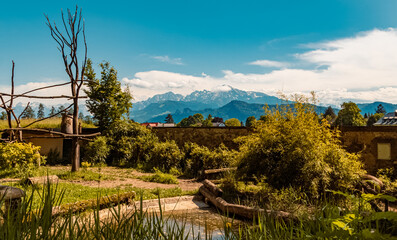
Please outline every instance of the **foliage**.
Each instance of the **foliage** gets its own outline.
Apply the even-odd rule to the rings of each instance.
[[[129,113],[129,110],[132,106],[131,102],[132,98],[128,88],[124,91],[122,90],[121,85],[117,78],[117,72],[114,68],[110,66],[108,62],[100,64],[102,70],[101,75],[101,79],[97,79],[92,66],[92,61],[88,59],[85,74],[88,81],[87,86],[88,89],[85,92],[89,98],[86,102],[88,109],[94,118],[98,120],[98,126],[102,129],[100,130],[106,129],[114,122],[123,118],[124,115]]]
[[[225,121],[225,125],[228,127],[237,127],[241,126],[241,122],[237,119],[236,118],[233,118],[229,119]]]
[[[55,114],[56,112],[55,108],[56,107],[52,106],[50,112],[48,116],[51,116]]]
[[[106,131],[104,131],[104,136],[106,136],[108,145],[110,146],[110,153],[106,163],[118,166],[137,166],[138,162],[144,164],[150,160],[151,152],[155,147],[155,143],[159,142],[158,138],[148,129],[142,126],[138,123],[133,122],[129,120],[117,120],[110,125]]]
[[[373,126],[374,122],[375,123],[383,117],[385,115],[382,113],[376,113],[374,114],[369,116],[368,120],[367,121],[367,126]]]
[[[307,103],[309,99],[303,96],[295,95],[294,106],[287,105],[279,107],[272,111],[266,108],[266,121],[261,121],[255,126],[253,134],[240,138],[240,158],[238,166],[240,176],[249,177],[266,178],[266,182],[276,189],[292,186],[301,189],[311,196],[317,197],[326,189],[351,189],[364,171],[357,155],[351,154],[343,149],[338,138],[339,132],[330,130],[327,121],[319,122],[312,105]]]
[[[190,116],[181,120],[177,125],[178,126],[186,127],[191,126],[201,126],[204,120],[204,118],[202,114],[198,113],[191,116]]]
[[[230,150],[222,144],[218,148],[211,150],[204,146],[200,146],[195,143],[186,143],[184,147],[185,156],[181,163],[181,167],[184,173],[188,176],[194,177],[198,176],[202,174],[204,170],[209,169],[214,169],[218,168],[229,167],[235,164],[236,160],[236,151]]]
[[[150,157],[146,160],[145,167],[147,170],[151,170],[153,168],[158,168],[163,171],[169,172],[171,168],[180,168],[180,162],[183,157],[183,155],[175,141],[166,141],[164,142],[155,142],[153,147],[149,153]]]
[[[14,143],[0,143],[0,167],[4,169],[11,169],[20,173],[19,175],[24,175],[22,176],[28,175],[30,170],[38,166],[40,163],[44,164],[46,159],[39,154],[40,147],[34,146],[30,143],[20,143],[16,142]]]
[[[155,173],[155,174],[144,176],[138,177],[142,180],[150,182],[162,183],[169,184],[177,184],[179,183],[177,179],[174,175],[161,172],[161,171],[155,168],[154,167]]]
[[[44,118],[44,105],[41,103],[40,103],[38,108],[37,117],[38,118],[40,118],[38,119]]]
[[[246,121],[245,126],[251,128],[252,126],[253,128],[256,122],[256,118],[253,116],[251,116],[247,118]]]
[[[212,127],[212,121],[213,119],[211,114],[209,114],[206,119],[202,122],[202,126],[205,127]]]
[[[32,109],[30,105],[28,105],[25,109],[21,116],[22,119],[31,119],[35,118],[35,114],[33,109]]]
[[[338,115],[335,122],[337,126],[365,126],[365,120],[361,114],[361,111],[355,103],[351,102],[345,102],[341,105],[342,109],[338,112]]]
[[[0,120],[6,120],[7,119],[7,115],[6,112],[2,111],[0,114]]]
[[[64,164],[63,160],[60,155],[60,152],[55,148],[51,148],[47,154],[46,157],[46,163],[47,165],[51,165]]]
[[[335,119],[336,119],[336,115],[332,107],[330,105],[325,111],[323,115],[322,114],[322,119],[326,119],[330,125],[331,124],[332,124]]]
[[[94,139],[94,140],[87,143],[87,144],[83,145],[83,149],[84,153],[83,161],[96,164],[101,163],[105,163],[110,151],[110,148],[107,143],[107,138],[104,136],[99,136]]]
[[[384,114],[382,115],[386,114],[386,110],[383,106],[382,104],[379,104],[376,109],[375,108],[376,113],[380,114]]]
[[[168,123],[174,123],[174,120],[171,114],[168,114],[165,119],[165,122]]]

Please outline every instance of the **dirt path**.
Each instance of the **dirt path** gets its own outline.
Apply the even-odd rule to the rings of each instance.
[[[179,187],[184,191],[188,191],[197,190],[202,184],[194,179],[178,179],[179,184],[166,184],[151,182],[147,182],[138,178],[144,176],[152,175],[154,173],[148,173],[140,172],[134,169],[130,168],[104,167],[93,167],[88,170],[100,174],[104,176],[104,180],[99,181],[75,180],[60,180],[60,182],[73,183],[79,184],[84,186],[95,187],[113,188],[114,187],[134,187],[146,189],[153,189],[157,188],[168,189],[172,188]],[[55,171],[59,171],[64,172],[70,171],[70,167],[64,166],[52,166],[48,167]]]
[[[188,191],[197,190],[201,185],[201,183],[194,180],[188,179],[178,179],[179,184],[164,184],[160,183],[148,182],[138,179],[130,178],[122,178],[124,179],[110,180],[104,180],[99,182],[97,181],[78,181],[64,180],[60,180],[60,182],[76,183],[84,186],[112,188],[113,187],[134,187],[148,189],[153,189],[157,188],[168,189],[172,188],[179,187],[184,191]]]

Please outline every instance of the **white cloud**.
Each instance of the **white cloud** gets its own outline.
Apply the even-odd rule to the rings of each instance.
[[[168,56],[152,56],[152,58],[157,60],[163,62],[176,65],[183,65],[182,59],[180,58],[171,58]]]
[[[26,94],[32,96],[58,96],[62,95],[67,96],[71,96],[71,91],[69,85],[45,89]],[[14,100],[15,104],[20,102],[26,104],[29,102],[40,102],[47,105],[54,105],[59,104],[72,103],[72,101],[65,98],[46,99],[32,98],[28,98],[18,97]],[[16,95],[24,93],[31,90],[52,85],[57,84],[64,83],[59,81],[53,81],[51,82],[31,82],[26,84],[20,85],[15,85],[15,93]],[[11,87],[8,85],[0,85],[1,92],[6,93],[11,93]],[[85,96],[85,95],[82,89],[79,96]],[[5,101],[9,100],[9,97],[4,97]],[[80,101],[85,102],[85,98]]]
[[[203,73],[196,76],[174,72],[156,71],[138,72],[131,78],[123,78],[123,82],[129,84],[135,100],[142,100],[153,95],[170,91],[181,94],[187,94],[196,90],[227,90],[223,85],[245,90],[258,91],[273,95],[281,91],[285,93],[307,93],[311,91],[317,91],[321,103],[338,105],[342,102],[348,100],[359,102],[384,101],[397,103],[397,29],[380,30],[376,29],[371,31],[361,33],[353,37],[305,45],[308,51],[295,55],[299,62],[293,66],[311,66],[311,69],[295,68],[285,63],[266,60],[259,60],[252,63],[277,66],[281,68],[264,74],[241,73],[230,70],[223,70],[223,77],[214,77]],[[33,86],[24,85],[17,88],[31,89]],[[159,59],[171,59],[166,56]],[[68,93],[69,89],[67,87],[64,94]]]
[[[275,61],[267,60],[256,60],[256,61],[248,63],[250,65],[255,65],[263,67],[272,67],[281,68],[289,66],[289,64],[284,62]]]

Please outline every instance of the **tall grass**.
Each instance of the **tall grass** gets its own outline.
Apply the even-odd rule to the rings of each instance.
[[[207,231],[199,232],[185,221],[178,221],[170,217],[164,217],[163,213],[149,213],[140,208],[127,213],[121,211],[121,207],[110,206],[109,218],[105,219],[101,216],[98,208],[90,214],[74,215],[70,214],[54,218],[52,214],[53,206],[59,205],[65,193],[56,186],[47,185],[41,191],[40,195],[41,203],[38,209],[32,206],[34,195],[32,194],[24,199],[15,212],[6,211],[1,201],[0,207],[0,239],[213,239],[317,239],[397,239],[397,213],[391,212],[374,213],[343,209],[331,204],[326,204],[311,216],[304,218],[287,221],[278,220],[267,216],[263,216],[254,221],[252,225],[248,224],[236,229],[230,224],[225,222],[224,227],[219,231],[223,234],[211,236]]]

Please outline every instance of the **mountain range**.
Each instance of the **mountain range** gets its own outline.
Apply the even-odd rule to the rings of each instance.
[[[258,118],[265,113],[263,108],[266,104],[273,108],[276,104],[280,105],[286,103],[282,99],[259,92],[249,91],[245,91],[233,88],[229,86],[222,86],[227,91],[210,91],[206,90],[200,91],[195,91],[190,94],[185,96],[171,92],[156,95],[144,101],[133,103],[133,107],[130,112],[130,117],[138,122],[164,122],[165,118],[168,114],[172,115],[175,122],[178,122],[185,118],[200,112],[205,118],[210,114],[214,117],[220,117],[225,120],[231,118],[236,118],[244,122],[248,116],[254,116]],[[381,102],[374,102],[372,103],[361,103],[356,105],[361,109],[362,113],[375,113],[377,106],[381,103],[387,112],[393,112],[397,110],[397,104]],[[25,105],[18,103],[14,108],[17,115],[24,109]],[[80,110],[84,115],[90,115],[85,105],[81,103]],[[317,113],[323,113],[327,107],[321,106],[316,106]],[[35,102],[30,104],[36,113],[39,103]],[[48,115],[52,106],[45,106],[45,115]],[[57,110],[61,104],[60,104],[54,106]],[[340,109],[334,108],[336,114]],[[65,107],[68,105],[62,105]]]

